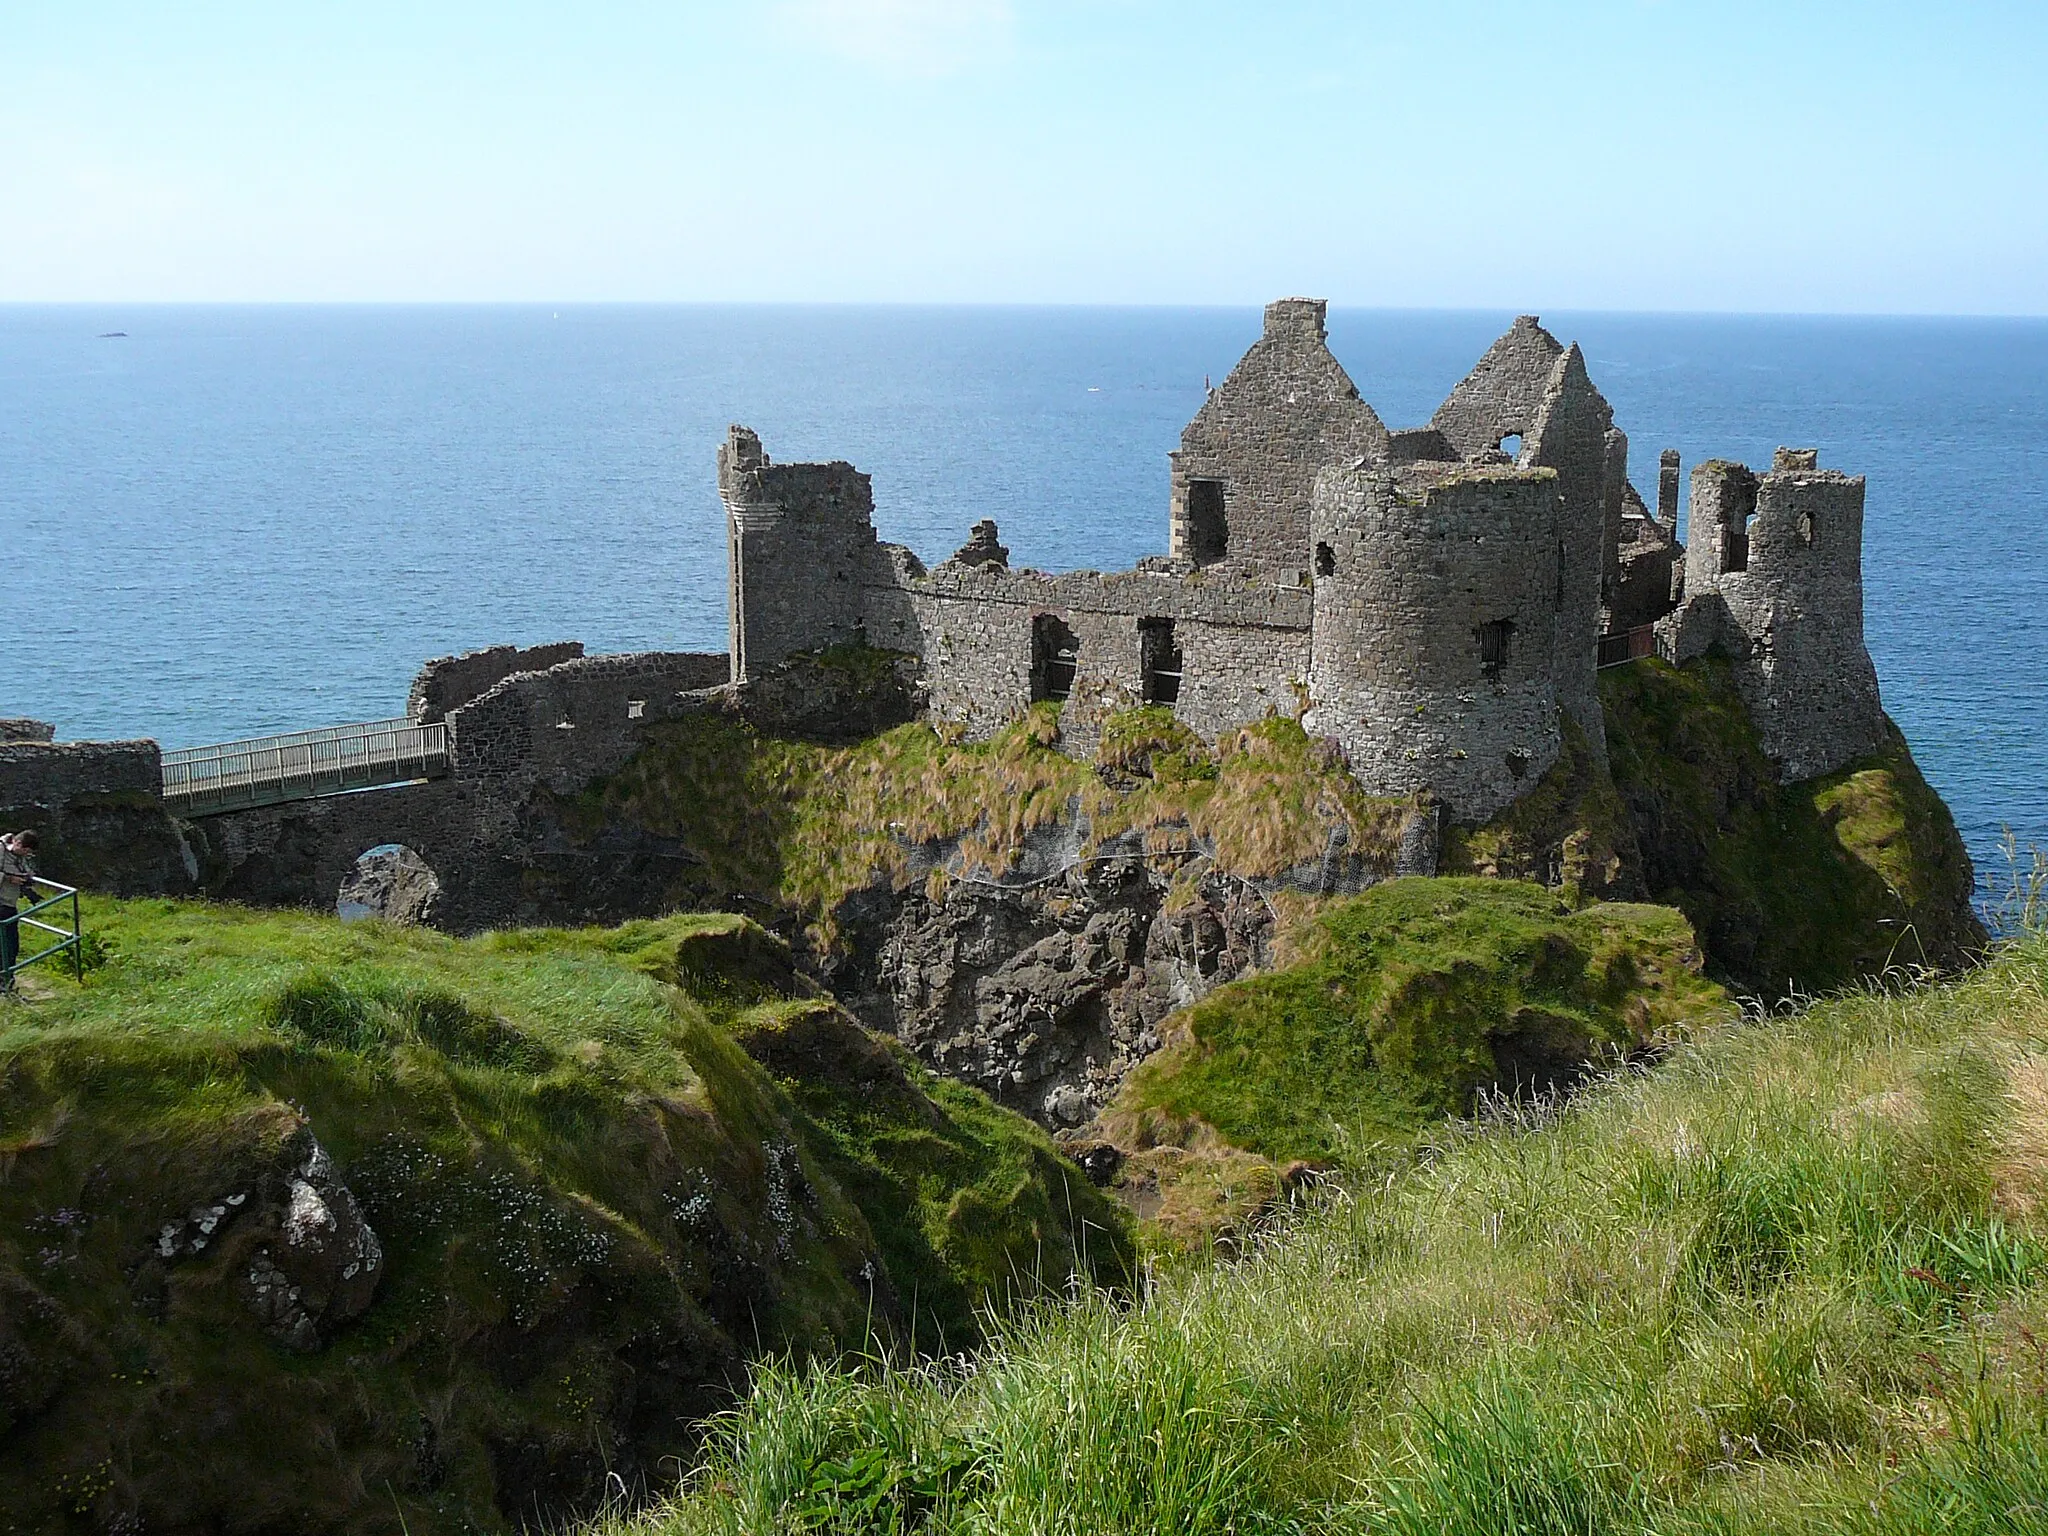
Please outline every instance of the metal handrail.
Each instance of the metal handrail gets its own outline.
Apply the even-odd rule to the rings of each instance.
[[[175,750],[162,755],[162,792],[166,805],[176,811],[222,810],[377,787],[435,776],[448,770],[447,724],[397,719]]]
[[[13,921],[20,927],[32,928],[58,936],[58,942],[18,960],[0,979],[9,981],[27,966],[69,950],[72,954],[75,974],[79,982],[83,981],[82,934],[78,889],[36,876],[29,884],[55,893],[18,912]],[[54,908],[69,903],[71,924],[69,930],[34,919],[34,914]]]

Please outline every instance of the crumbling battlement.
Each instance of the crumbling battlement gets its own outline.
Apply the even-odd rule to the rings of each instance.
[[[413,682],[408,698],[407,717],[418,723],[433,723],[445,719],[450,711],[477,698],[504,679],[518,673],[541,671],[584,654],[582,642],[569,641],[523,648],[511,645],[501,645],[427,661]]]
[[[1563,345],[1532,316],[1518,317],[1423,427],[1388,432],[1328,348],[1323,301],[1285,298],[1267,307],[1262,335],[1197,411],[1169,465],[1169,553],[1118,573],[1013,571],[995,523],[981,519],[955,556],[931,570],[911,550],[876,539],[870,480],[848,464],[773,465],[753,431],[735,425],[719,451],[719,486],[729,511],[735,679],[804,651],[852,640],[907,653],[922,662],[929,713],[985,738],[1037,700],[1060,701],[1062,746],[1088,754],[1107,714],[1139,704],[1160,704],[1208,740],[1266,713],[1287,712],[1343,744],[1361,781],[1378,792],[1434,791],[1457,820],[1481,821],[1517,798],[1557,759],[1569,720],[1604,761],[1596,658],[1639,654],[1653,625],[1671,656],[1722,643],[1746,655],[1752,706],[1790,779],[1824,772],[1878,744],[1882,717],[1861,630],[1860,483],[1816,470],[1810,454],[1787,456],[1751,491],[1737,466],[1695,473],[1691,553],[1677,540],[1679,458],[1662,454],[1654,515],[1628,478],[1628,444],[1576,345]],[[1724,570],[1724,533],[1732,527],[1748,563]]]
[[[1865,480],[1818,467],[1816,450],[1780,448],[1770,472],[1758,476],[1739,463],[1713,459],[1693,471],[1682,607],[1661,623],[1666,652],[1681,661],[1717,646],[1738,657],[1737,680],[1764,744],[1789,782],[1818,777],[1878,748],[1886,735],[1878,682],[1864,643],[1861,560]]]

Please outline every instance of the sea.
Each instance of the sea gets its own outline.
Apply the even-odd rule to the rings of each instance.
[[[751,425],[780,460],[845,458],[873,475],[880,535],[942,560],[980,518],[996,518],[1016,565],[1114,570],[1166,546],[1168,453],[1205,394],[1260,332],[1257,308],[613,306],[0,306],[0,714],[48,719],[64,739],[154,737],[168,748],[400,714],[419,661],[492,643],[580,639],[592,651],[725,648],[724,533],[712,455],[729,422]],[[1630,442],[1632,477],[1653,505],[1659,450],[1766,464],[1777,444],[1818,446],[1823,464],[1867,475],[1866,625],[1886,704],[1955,814],[1983,875],[2005,871],[2004,841],[2048,847],[2048,320],[1547,313],[1544,324],[1579,344]],[[1389,426],[1422,424],[1512,315],[1333,308],[1330,345]]]

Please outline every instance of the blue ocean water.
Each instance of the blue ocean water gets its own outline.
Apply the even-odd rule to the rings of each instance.
[[[594,650],[724,648],[724,547],[711,453],[730,420],[754,426],[776,458],[847,457],[874,475],[881,534],[942,559],[978,517],[996,517],[1019,564],[1113,569],[1164,547],[1168,451],[1203,397],[1259,332],[1254,309],[618,307],[15,307],[0,307],[0,563],[8,599],[0,636],[0,712],[55,720],[63,737],[156,736],[169,747],[398,713],[419,660],[488,643],[579,638]],[[1868,475],[1867,627],[1887,702],[1984,865],[2004,828],[2048,845],[2048,322],[1558,314],[1544,322],[1582,347],[1632,444],[1635,481],[1653,501],[1657,451],[1765,462],[1776,444],[1818,445],[1824,463]],[[1389,425],[1420,424],[1511,315],[1334,310],[1331,344]]]

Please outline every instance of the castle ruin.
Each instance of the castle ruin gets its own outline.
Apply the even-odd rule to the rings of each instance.
[[[1061,701],[1061,745],[1087,756],[1109,715],[1141,705],[1163,706],[1207,741],[1264,715],[1283,712],[1342,747],[1359,782],[1374,794],[1433,796],[1457,822],[1485,821],[1535,786],[1576,733],[1597,760],[1606,755],[1596,667],[1652,651],[1679,662],[1718,647],[1729,655],[1765,746],[1789,782],[1823,775],[1878,747],[1885,734],[1876,678],[1862,639],[1861,479],[1818,468],[1814,449],[1782,449],[1766,475],[1717,459],[1693,471],[1689,549],[1676,538],[1680,462],[1663,452],[1653,513],[1628,479],[1628,443],[1579,352],[1524,315],[1490,348],[1424,427],[1389,431],[1328,349],[1324,301],[1290,297],[1267,306],[1263,333],[1187,426],[1170,464],[1168,552],[1116,573],[1014,570],[993,521],[935,569],[875,534],[870,478],[847,463],[775,464],[754,432],[734,425],[718,452],[718,485],[728,511],[732,680],[739,685],[792,656],[853,641],[908,653],[922,660],[932,715],[983,739],[1037,701]]]
[[[563,806],[627,764],[667,722],[711,713],[803,739],[854,741],[917,714],[984,740],[1039,701],[1059,701],[1061,750],[1091,758],[1113,714],[1159,706],[1210,743],[1265,716],[1287,716],[1337,746],[1361,786],[1472,825],[1516,802],[1578,742],[1596,764],[1607,751],[1595,671],[1603,662],[1725,654],[1768,754],[1787,783],[1824,775],[1882,746],[1887,730],[1862,632],[1862,479],[1819,468],[1814,449],[1781,449],[1764,474],[1718,459],[1693,469],[1688,544],[1676,539],[1681,464],[1662,452],[1653,512],[1628,480],[1628,445],[1580,355],[1525,316],[1496,342],[1423,427],[1389,431],[1327,347],[1322,301],[1286,298],[1267,307],[1263,334],[1187,425],[1170,464],[1167,551],[1120,572],[1015,569],[992,521],[935,568],[875,533],[871,480],[848,463],[775,464],[753,432],[735,425],[717,452],[717,484],[729,513],[730,651],[585,657],[578,643],[496,648],[427,663],[399,720],[310,736],[416,727],[436,754],[350,792],[281,783],[270,796],[204,805],[172,792],[156,742],[58,743],[42,722],[0,719],[0,824],[41,827],[54,874],[116,890],[194,892],[261,903],[330,906],[366,851],[402,845],[438,875],[435,921],[451,928],[631,915],[680,900],[702,858],[678,839],[610,828],[591,841],[566,826]],[[887,682],[850,691],[816,652],[861,642],[892,654]],[[228,762],[258,761],[294,737],[195,749]],[[1402,869],[1434,870],[1434,840],[1422,838]]]

